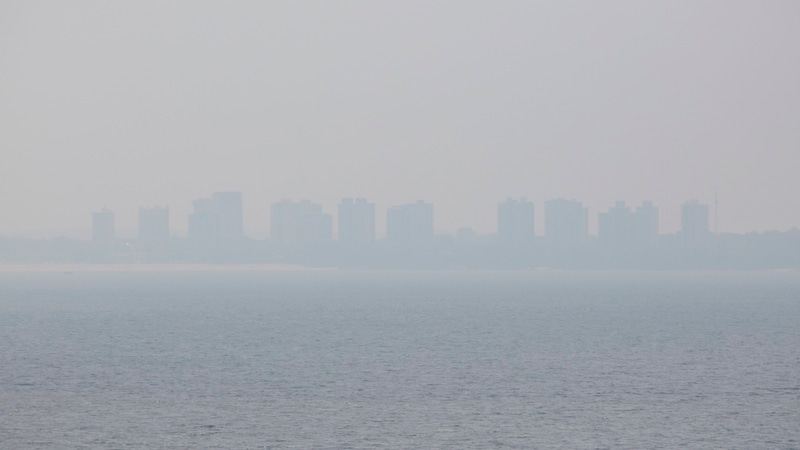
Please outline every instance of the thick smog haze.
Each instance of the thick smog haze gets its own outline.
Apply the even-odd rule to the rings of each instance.
[[[800,32],[797,2],[462,2],[207,2],[5,1],[0,6],[0,233],[91,228],[91,213],[105,206],[115,211],[118,229],[136,228],[138,206],[170,205],[172,229],[185,231],[192,200],[225,190],[242,191],[246,230],[269,230],[269,204],[285,198],[315,200],[333,215],[341,197],[365,197],[376,203],[379,229],[387,207],[422,199],[434,204],[436,230],[451,231],[467,226],[484,233],[495,232],[497,203],[508,197],[526,197],[536,203],[537,234],[542,230],[545,200],[572,197],[589,207],[590,229],[596,230],[596,215],[622,199],[632,206],[649,199],[660,208],[660,232],[673,233],[680,227],[680,204],[694,198],[713,206],[715,187],[719,192],[719,230],[729,232],[784,230],[800,225]]]
[[[800,431],[800,117],[800,0],[621,1],[455,0],[188,1],[0,0],[0,448],[799,448]]]

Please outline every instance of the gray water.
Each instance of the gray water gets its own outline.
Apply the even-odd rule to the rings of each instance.
[[[800,448],[800,275],[796,273],[456,273],[240,272],[222,273],[73,273],[0,273],[0,448],[747,448]]]

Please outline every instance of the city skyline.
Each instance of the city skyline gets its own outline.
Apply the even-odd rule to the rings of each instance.
[[[583,244],[589,236],[598,238],[607,245],[639,245],[653,242],[654,237],[684,232],[697,236],[716,233],[712,215],[714,207],[695,199],[687,200],[680,205],[681,228],[674,233],[663,233],[660,228],[659,207],[647,199],[637,206],[629,205],[619,199],[605,211],[595,213],[597,233],[591,233],[589,228],[590,210],[577,200],[551,199],[543,202],[544,229],[536,227],[536,203],[526,198],[515,199],[510,197],[496,203],[495,230],[475,235],[495,235],[507,245],[526,246],[534,238],[545,237],[563,247]],[[424,200],[389,206],[385,209],[386,227],[380,231],[375,224],[379,212],[369,199],[345,197],[340,200],[335,216],[319,204],[307,199],[298,200],[286,199],[270,204],[270,227],[259,232],[275,242],[294,243],[308,243],[330,240],[369,243],[377,238],[403,242],[424,241],[435,235],[455,235],[466,230],[475,234],[474,229],[467,224],[454,231],[437,230],[435,224],[435,205]],[[241,192],[212,192],[211,197],[193,200],[194,212],[187,217],[187,236],[196,240],[230,240],[249,236],[243,218],[244,205]],[[169,206],[139,207],[138,237],[153,235],[152,227],[165,228],[169,235],[182,236],[181,229],[170,227]],[[98,240],[98,227],[101,235],[113,237],[115,232],[114,211],[105,207],[92,213],[92,234],[94,240]],[[221,232],[220,222],[226,221],[235,224],[233,231]],[[143,217],[157,216],[155,225],[152,218],[144,226]]]
[[[429,0],[374,1],[152,0],[122,1],[0,0],[0,319],[3,329],[0,447],[285,448],[796,448],[800,442],[797,374],[800,370],[800,73],[800,0],[631,1]]]
[[[800,223],[789,225],[783,228],[743,229],[732,228],[726,221],[731,212],[725,209],[731,203],[719,189],[713,189],[704,196],[690,196],[659,209],[659,229],[662,234],[673,234],[681,229],[681,205],[687,200],[696,200],[709,206],[709,228],[724,233],[739,234],[753,232],[782,231],[800,227]],[[335,214],[340,201],[345,198],[363,198],[363,195],[334,197],[330,193],[325,197],[336,199],[330,202],[319,201],[312,197],[285,196],[271,199],[267,196],[244,193],[248,199],[248,206],[242,209],[243,232],[253,237],[267,237],[271,226],[271,205],[287,198],[294,198],[313,201],[321,206],[326,213]],[[83,236],[91,231],[91,226],[85,222],[85,214],[80,214],[76,211],[70,211],[62,221],[50,221],[46,227],[19,230],[6,227],[15,214],[4,214],[5,222],[0,221],[0,236],[11,237],[31,237],[50,238],[62,236],[74,237]],[[546,202],[552,200],[579,201],[588,211],[587,225],[589,234],[597,236],[599,232],[598,215],[620,201],[633,206],[647,202],[660,204],[651,197],[629,197],[610,199],[596,207],[589,205],[579,197],[556,196],[546,200],[529,195],[501,196],[501,198],[535,199],[539,213],[535,214],[535,227],[537,235],[543,235],[546,228],[544,211]],[[453,234],[462,228],[470,228],[481,235],[496,232],[496,218],[491,214],[475,214],[471,211],[465,215],[470,222],[457,222],[447,215],[451,203],[443,201],[434,201],[425,196],[420,196],[438,206],[433,230],[438,234]],[[139,220],[137,208],[147,207],[143,201],[128,207],[112,200],[98,206],[88,206],[92,212],[105,207],[115,212],[116,229],[130,233],[137,229]],[[189,216],[193,213],[192,202],[199,199],[190,196],[188,201],[176,204],[170,204],[157,198],[149,204],[168,205],[174,217]],[[385,210],[396,205],[413,202],[413,198],[406,196],[394,203],[368,197],[379,210]],[[385,237],[386,217],[380,214],[376,216],[375,226],[379,237]],[[171,230],[187,235],[189,228],[185,220],[171,223]],[[482,209],[495,209],[500,200],[496,199]],[[70,226],[78,215],[83,217],[82,223]],[[270,200],[263,204],[254,204],[253,198]],[[241,192],[233,189],[219,192]],[[459,203],[461,199],[454,199],[453,203]],[[30,206],[29,210],[37,209]]]
[[[124,215],[131,211],[103,206],[90,212],[96,221],[100,213],[109,213],[117,236],[128,239],[135,238],[141,233],[142,213],[162,214],[166,211],[169,236],[191,236],[192,220],[204,217],[216,207],[213,203],[218,196],[234,196],[233,219],[227,219],[234,229],[226,234],[231,237],[242,236],[259,239],[272,238],[275,225],[276,206],[292,203],[310,208],[328,217],[329,224],[323,226],[322,236],[326,226],[331,236],[336,240],[341,222],[342,205],[345,201],[367,202],[374,214],[374,221],[368,225],[374,238],[383,239],[387,237],[387,214],[391,209],[420,202],[430,203],[438,213],[433,215],[433,234],[438,235],[455,235],[461,230],[467,229],[480,235],[497,234],[500,227],[496,209],[506,202],[531,203],[536,211],[529,220],[533,221],[533,236],[542,237],[547,235],[547,223],[555,217],[554,213],[547,215],[548,204],[574,204],[583,211],[584,219],[574,226],[585,229],[585,236],[600,237],[603,233],[603,218],[617,209],[628,208],[632,218],[643,209],[654,209],[655,216],[648,219],[650,223],[637,226],[654,226],[656,235],[676,234],[686,227],[683,209],[694,204],[704,208],[705,225],[711,233],[717,230],[715,202],[704,202],[696,198],[688,199],[671,208],[662,208],[650,200],[643,200],[637,205],[620,199],[608,204],[605,209],[595,211],[585,206],[577,199],[556,198],[537,202],[521,196],[519,201],[511,197],[495,202],[493,211],[477,211],[471,216],[484,222],[487,217],[493,221],[489,228],[481,229],[465,222],[452,229],[445,229],[437,224],[439,205],[422,199],[404,204],[377,206],[370,198],[358,197],[343,197],[332,207],[306,199],[293,200],[285,199],[270,203],[267,227],[258,227],[247,222],[247,205],[242,200],[243,193],[234,191],[213,192],[210,198],[200,198],[190,201],[193,208],[182,220],[174,211],[182,208],[158,205],[152,207],[138,206],[137,222],[132,226],[120,225],[118,218],[120,210]],[[92,221],[88,221],[85,227],[76,229],[54,228],[43,233],[0,233],[0,237],[45,238],[63,237],[91,239],[92,233]],[[661,212],[665,209],[678,211],[679,226],[673,230],[664,230],[661,220]],[[217,224],[211,225],[207,223],[196,228],[206,227],[200,233],[207,235],[216,233]],[[787,231],[798,227],[791,227],[786,230],[762,230],[767,231]],[[722,228],[721,233],[733,233]],[[216,231],[208,231],[209,225]],[[752,230],[744,233],[759,232]]]
[[[544,228],[539,235],[535,231],[536,205],[532,200],[508,198],[497,203],[495,210],[482,212],[495,217],[495,229],[490,233],[478,233],[466,226],[453,233],[436,233],[434,223],[438,206],[421,199],[378,210],[368,198],[341,198],[335,219],[321,204],[308,200],[285,199],[271,204],[271,226],[268,237],[260,238],[243,234],[244,197],[240,191],[215,192],[191,202],[194,210],[186,219],[189,229],[187,237],[170,231],[170,224],[180,220],[171,218],[169,206],[139,208],[139,233],[133,237],[115,230],[115,212],[106,207],[91,213],[92,239],[0,239],[0,262],[178,263],[287,264],[307,267],[397,269],[515,269],[530,268],[587,269],[786,269],[798,266],[800,230],[740,234],[712,232],[710,206],[695,199],[680,204],[681,230],[671,235],[659,230],[659,206],[648,200],[634,206],[619,200],[597,215],[598,235],[591,235],[588,229],[589,209],[578,200],[554,199],[544,201]],[[383,214],[386,218],[385,237],[378,235],[374,220]]]
[[[140,230],[143,211],[158,214],[158,210],[165,209],[169,217],[169,231],[171,236],[190,236],[192,217],[203,216],[197,212],[208,212],[217,196],[234,195],[233,219],[228,219],[229,236],[243,236],[259,239],[273,237],[275,205],[287,202],[304,203],[317,209],[320,213],[330,216],[331,222],[328,226],[334,239],[338,234],[342,202],[349,200],[359,202],[368,201],[375,213],[374,221],[370,225],[375,238],[383,239],[387,237],[386,213],[391,209],[408,202],[392,205],[382,205],[371,198],[357,197],[341,197],[335,205],[327,205],[307,199],[273,201],[263,209],[258,205],[249,207],[242,199],[244,193],[236,191],[219,191],[213,193],[210,198],[196,198],[188,203],[192,207],[182,220],[179,215],[186,207],[157,204],[151,207],[139,206],[130,210],[106,205],[90,211],[95,215],[103,211],[112,212],[115,231],[118,235],[127,239],[135,238]],[[490,207],[496,212],[482,211],[471,214],[475,222],[457,224],[450,228],[442,227],[439,221],[440,210],[444,205],[432,202],[438,214],[434,214],[433,232],[437,235],[456,235],[460,229],[468,229],[480,235],[489,235],[498,233],[497,207],[507,201],[532,203],[536,211],[533,215],[535,237],[547,236],[547,203],[573,203],[583,208],[586,222],[576,226],[586,228],[586,235],[597,237],[603,234],[602,227],[603,216],[607,215],[616,208],[627,207],[632,215],[643,208],[655,208],[655,224],[656,234],[665,235],[678,233],[684,226],[683,209],[690,203],[695,202],[706,208],[708,230],[715,233],[718,228],[718,202],[700,200],[696,198],[686,199],[678,204],[661,207],[651,200],[643,199],[638,204],[624,200],[616,200],[596,211],[586,206],[578,199],[555,198],[536,202],[527,197],[508,197],[497,201]],[[85,227],[79,228],[55,227],[48,229],[17,232],[0,232],[0,237],[45,238],[65,237],[90,239],[92,234],[92,221],[86,221]],[[266,220],[256,221],[258,225],[248,222],[250,208],[266,210]],[[675,216],[677,228],[664,229],[663,214],[665,210]],[[738,234],[754,232],[785,231],[798,228],[793,226],[783,230],[749,230],[739,233],[725,230],[724,225],[718,232]],[[135,221],[120,222],[119,216],[130,217],[132,212]],[[476,227],[474,223],[490,223],[488,227]]]
[[[186,217],[198,192],[239,191],[246,194],[244,219],[250,229],[268,229],[270,204],[285,198],[311,198],[332,213],[342,197],[368,196],[379,210],[423,198],[437,205],[436,229],[453,232],[464,225],[484,233],[494,229],[494,214],[475,218],[473,211],[493,211],[499,198],[526,197],[541,202],[556,198],[577,199],[591,211],[589,231],[596,234],[595,214],[621,199],[634,206],[647,199],[660,206],[662,232],[675,232],[680,226],[679,204],[694,197],[709,205],[719,187],[719,231],[738,233],[800,227],[800,151],[800,94],[796,44],[800,39],[796,2],[705,2],[680,9],[667,2],[540,3],[517,0],[502,2],[366,2],[356,6],[242,1],[235,6],[202,0],[155,6],[147,2],[81,3],[7,1],[0,5],[0,207],[0,235],[54,228],[86,229],[86,214],[104,205],[115,210],[118,229],[135,229],[138,205],[166,204],[174,217]],[[543,230],[542,214],[537,214],[536,229]],[[379,214],[376,225],[382,230],[386,218]]]

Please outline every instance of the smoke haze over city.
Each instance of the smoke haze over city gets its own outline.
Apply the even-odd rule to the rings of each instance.
[[[269,236],[271,204],[286,199],[310,199],[334,215],[342,197],[365,197],[376,204],[376,228],[384,231],[387,208],[423,199],[435,205],[435,231],[453,233],[466,226],[481,234],[496,232],[496,205],[508,197],[525,197],[537,204],[536,230],[544,230],[544,202],[555,198],[576,199],[589,209],[589,233],[597,234],[597,215],[621,200],[634,207],[649,199],[660,208],[660,232],[673,234],[680,229],[680,205],[694,197],[711,206],[719,189],[719,231],[735,233],[788,229],[800,225],[800,127],[798,3],[792,2],[446,2],[132,2],[119,3],[10,1],[0,5],[0,234],[7,236],[91,230],[91,214],[105,206],[114,211],[117,230],[136,230],[140,206],[169,205],[172,230],[186,231],[193,201],[214,192],[242,191],[246,234]]]
[[[642,448],[800,449],[800,0],[609,1],[457,0],[190,1],[0,0],[0,449],[55,448]]]

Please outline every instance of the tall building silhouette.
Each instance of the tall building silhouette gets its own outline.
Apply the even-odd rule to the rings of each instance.
[[[243,238],[243,217],[242,196],[241,192],[214,192],[211,198],[213,202],[219,218],[217,233],[220,240],[235,240]]]
[[[108,245],[114,242],[115,236],[115,217],[113,212],[104,207],[101,211],[93,213],[92,218],[92,241]]]
[[[271,204],[271,237],[274,242],[300,244],[307,244],[332,240],[332,218],[330,214],[324,213],[322,205],[313,203],[307,200],[295,202],[290,200],[285,200]]]
[[[681,227],[680,234],[683,243],[688,246],[696,246],[701,244],[707,240],[710,234],[709,227],[709,205],[701,204],[696,199],[685,203],[681,207]]]
[[[375,207],[374,203],[369,203],[363,198],[343,198],[338,207],[338,241],[345,243],[367,243],[374,242],[375,238]]]
[[[659,227],[659,215],[658,208],[653,205],[652,201],[644,201],[641,205],[636,208],[634,215],[633,229],[634,235],[634,239],[637,245],[645,247],[654,245],[658,239]]]
[[[608,211],[598,214],[598,241],[604,246],[617,249],[626,248],[646,248],[655,244],[658,234],[658,208],[654,207],[652,201],[645,201],[634,210],[627,206],[624,201],[617,201]]]
[[[434,233],[433,205],[420,200],[415,203],[393,206],[387,210],[387,240],[391,242],[406,245],[427,245],[431,243]]]
[[[622,201],[618,201],[606,212],[598,213],[598,239],[600,243],[608,247],[620,248],[621,247],[630,247],[634,241],[634,215],[629,207]]]
[[[209,198],[200,199],[193,201],[193,212],[189,217],[189,238],[196,242],[204,243],[209,245],[224,242],[231,242],[243,238],[243,220],[242,197],[240,192],[216,192]]]
[[[525,246],[530,245],[534,242],[535,236],[535,207],[533,202],[524,199],[516,200],[509,197],[505,202],[499,203],[497,209],[497,233],[499,242],[504,245],[519,246]]]
[[[574,200],[556,199],[545,202],[545,237],[549,244],[558,247],[570,247],[584,244],[588,238],[588,208],[584,207],[581,203]]]
[[[214,203],[211,199],[197,199],[192,202],[193,206],[193,213],[188,216],[188,235],[189,239],[197,243],[213,244],[217,242],[219,216]]]

